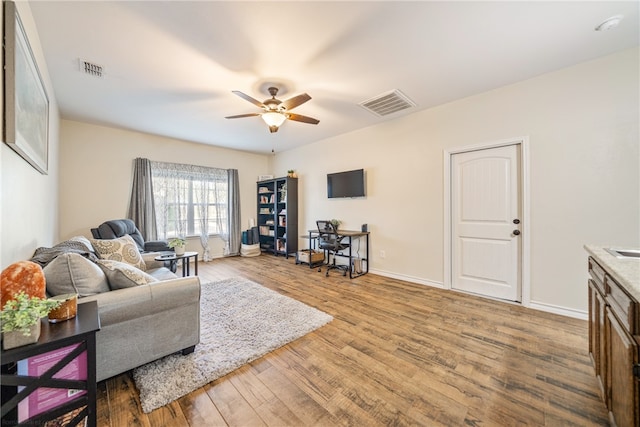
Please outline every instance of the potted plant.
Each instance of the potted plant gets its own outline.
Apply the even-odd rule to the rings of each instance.
[[[168,247],[174,249],[176,255],[184,255],[185,251],[186,241],[186,239],[177,237],[173,238],[168,241]]]
[[[40,336],[41,324],[40,319],[48,315],[51,310],[57,308],[61,303],[61,301],[46,299],[35,297],[30,297],[22,291],[14,295],[13,299],[6,302],[4,307],[0,312],[0,321],[2,322],[3,346],[4,350],[37,342]]]
[[[287,171],[288,178],[289,177],[295,178],[296,176],[295,170],[291,169]]]
[[[341,223],[341,221],[337,219],[332,219],[331,218],[330,223],[334,226],[335,230],[338,230],[338,228]]]

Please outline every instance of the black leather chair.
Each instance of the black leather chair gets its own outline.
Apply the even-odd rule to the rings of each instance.
[[[140,251],[144,252],[171,251],[173,250],[167,246],[168,242],[164,240],[150,241],[145,242],[143,237],[133,221],[130,219],[120,219],[103,222],[99,227],[91,229],[93,237],[97,239],[113,239],[121,237],[125,235],[130,235],[136,243]]]
[[[338,232],[334,225],[329,220],[318,220],[316,222],[318,229],[318,248],[328,251],[328,262],[325,275],[328,276],[330,270],[334,269],[342,271],[344,277],[350,267],[347,265],[337,265],[335,260],[336,254],[349,247],[349,245],[342,242],[343,238]],[[321,267],[317,270],[321,272]],[[329,260],[333,258],[331,262]]]
[[[113,239],[121,237],[125,235],[130,235],[136,243],[140,252],[151,252],[174,251],[168,246],[168,242],[164,240],[149,241],[145,241],[132,219],[119,219],[104,222],[99,227],[91,229],[92,234],[95,239]],[[177,268],[177,261],[165,261],[165,266],[175,273]]]

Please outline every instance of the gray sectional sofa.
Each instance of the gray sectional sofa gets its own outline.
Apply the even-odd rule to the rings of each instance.
[[[187,354],[193,351],[200,339],[200,282],[197,276],[178,277],[154,258],[158,253],[147,253],[139,255],[144,261],[136,267],[130,266],[127,262],[101,259],[95,255],[94,249],[86,239],[73,238],[89,245],[89,253],[77,253],[82,251],[63,251],[45,265],[43,269],[47,284],[47,294],[52,295],[75,293],[79,294],[78,304],[94,300],[98,303],[101,328],[96,334],[97,356],[97,381],[103,380],[176,352]]]

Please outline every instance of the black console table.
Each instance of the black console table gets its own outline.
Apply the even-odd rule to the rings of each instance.
[[[97,302],[79,303],[76,317],[59,323],[49,323],[46,318],[41,320],[41,334],[37,343],[0,352],[1,364],[2,403],[1,410],[2,425],[43,425],[46,421],[54,419],[82,407],[68,425],[75,426],[87,417],[87,426],[96,426],[97,421],[96,410],[96,349],[95,334],[100,328],[100,323]],[[57,405],[37,401],[41,396],[43,401],[47,398],[46,392],[54,389],[62,389],[67,397],[59,399]],[[86,372],[77,370],[86,366]],[[72,374],[63,376],[62,371]],[[69,375],[78,379],[68,379]]]

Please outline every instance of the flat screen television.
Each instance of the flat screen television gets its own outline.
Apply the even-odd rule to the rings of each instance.
[[[364,170],[361,169],[356,170],[327,174],[327,190],[328,198],[344,198],[365,197],[365,185]]]

